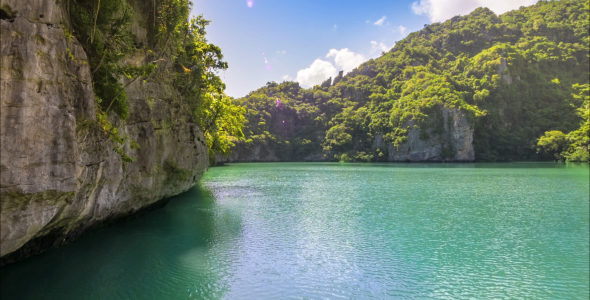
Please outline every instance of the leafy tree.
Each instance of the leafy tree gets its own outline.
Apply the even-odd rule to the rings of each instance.
[[[569,146],[563,155],[567,161],[582,161],[589,162],[590,127],[590,87],[588,84],[584,85],[575,84],[574,87],[579,93],[574,95],[576,102],[581,103],[577,109],[577,113],[582,119],[581,125],[579,129],[570,132],[566,136]]]
[[[566,136],[563,132],[559,131],[548,131],[540,138],[537,144],[538,148],[538,151],[545,151],[550,154],[554,155],[556,160],[562,160],[563,158],[562,154],[563,150],[567,147],[567,141]]]
[[[189,20],[190,2],[183,0],[172,0],[161,8],[160,44],[163,42],[162,49],[174,53],[174,85],[189,106],[197,122],[203,130],[207,142],[210,164],[215,165],[217,153],[227,156],[231,153],[230,148],[238,140],[242,138],[243,116],[244,109],[233,104],[230,98],[224,93],[225,85],[215,73],[219,70],[225,70],[229,66],[222,60],[223,56],[219,47],[209,43],[206,38],[206,26],[210,23],[201,15]]]
[[[148,26],[152,37],[150,49],[145,49],[136,43],[136,38],[131,32],[130,28],[134,15],[133,10],[127,0],[68,0],[67,4],[73,32],[86,51],[91,70],[97,110],[97,121],[115,145],[114,149],[126,163],[134,160],[125,153],[122,146],[127,142],[128,138],[119,134],[118,128],[109,121],[109,112],[113,112],[124,121],[129,115],[129,111],[125,87],[139,78],[169,82],[176,88],[181,102],[188,105],[194,120],[204,131],[209,151],[210,161],[214,162],[216,153],[228,155],[234,142],[243,137],[242,131],[243,109],[233,104],[230,98],[224,94],[225,85],[215,73],[228,68],[228,64],[222,60],[221,48],[207,42],[205,28],[210,23],[201,16],[189,19],[191,2],[187,0],[154,0],[154,11],[153,26]],[[131,66],[121,63],[124,58],[136,52],[148,50],[154,61],[141,66]],[[157,64],[169,57],[173,59],[171,69],[165,62],[157,77],[153,77]],[[124,76],[130,80],[124,87],[121,81]],[[129,140],[132,149],[138,146],[135,141]]]
[[[574,99],[573,106],[580,105],[577,109],[577,114],[583,119],[579,128],[567,134],[567,135],[560,131],[548,131],[540,138],[537,144],[538,148],[538,152],[544,151],[548,153],[554,154],[556,160],[579,161],[589,161],[590,127],[590,89],[588,84],[582,85],[576,84],[573,88],[579,92],[573,95]]]

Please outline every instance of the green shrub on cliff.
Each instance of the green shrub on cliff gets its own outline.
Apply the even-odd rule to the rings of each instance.
[[[134,162],[133,158],[124,151],[123,146],[127,143],[128,138],[119,134],[118,128],[111,123],[107,117],[110,110],[124,120],[129,116],[129,110],[125,88],[120,80],[123,76],[135,80],[140,77],[147,77],[155,71],[156,64],[149,64],[137,67],[124,65],[120,61],[137,50],[134,41],[134,37],[130,30],[130,26],[133,16],[133,10],[125,0],[69,0],[66,4],[73,33],[85,50],[91,72],[93,86],[95,95],[96,115],[98,123],[114,145],[113,150],[121,156],[123,162]],[[140,146],[135,141],[129,140],[130,147],[134,149]]]
[[[206,26],[210,23],[200,15],[189,20],[190,2],[185,0],[170,0],[163,2],[159,12],[158,44],[161,48],[162,53],[169,53],[173,56],[174,86],[182,98],[188,104],[196,122],[203,129],[208,147],[209,161],[212,166],[216,163],[216,154],[229,155],[231,146],[233,146],[235,141],[243,137],[242,129],[244,120],[242,108],[233,104],[230,97],[224,94],[225,85],[215,71],[227,69],[228,65],[223,59],[220,48],[208,42],[206,38]]]
[[[118,128],[109,122],[108,115],[111,111],[124,120],[129,116],[129,111],[125,87],[140,78],[147,79],[152,76],[158,63],[172,58],[172,70],[165,70],[167,76],[156,79],[171,82],[178,92],[180,100],[188,105],[196,123],[204,130],[211,159],[218,153],[228,155],[233,142],[242,137],[242,108],[232,104],[230,98],[224,94],[225,86],[215,72],[227,68],[227,63],[222,60],[221,50],[216,46],[207,42],[205,27],[210,22],[199,16],[189,20],[190,0],[156,0],[149,2],[150,9],[153,5],[153,17],[148,18],[154,24],[144,24],[151,38],[150,45],[138,45],[136,38],[130,29],[135,14],[128,0],[69,0],[66,4],[73,33],[85,49],[90,67],[96,102],[98,123],[113,142],[115,146],[114,151],[120,154],[124,162],[132,162],[133,158],[125,153],[122,146],[127,142],[127,138],[119,134]],[[131,66],[123,63],[123,59],[137,51],[147,51],[153,61],[141,66]],[[123,76],[129,79],[126,85],[121,84]],[[139,146],[133,141],[129,141],[131,148]]]
[[[85,0],[69,0],[70,19],[74,34],[82,45],[87,55],[92,77],[96,101],[101,112],[107,113],[112,110],[122,119],[127,119],[129,112],[127,101],[127,96],[123,86],[120,81],[121,77],[125,76],[129,78],[146,77],[152,73],[156,65],[152,64],[138,67],[124,65],[120,62],[125,56],[130,55],[137,50],[133,35],[130,31],[130,27],[133,16],[133,10],[125,0],[103,0],[99,1]]]

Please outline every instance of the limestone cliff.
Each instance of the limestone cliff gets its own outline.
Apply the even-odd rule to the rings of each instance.
[[[223,157],[222,155],[218,155],[217,158],[218,163],[231,162],[276,162],[281,160],[275,154],[274,150],[268,148],[263,145],[257,145],[253,147],[248,149],[241,149],[232,151],[228,158]]]
[[[415,162],[424,161],[473,161],[475,157],[473,146],[473,128],[469,123],[464,113],[457,108],[450,108],[442,107],[439,112],[429,119],[440,120],[440,124],[435,124],[435,128],[429,128],[426,126],[414,126],[414,122],[410,121],[407,125],[411,128],[408,130],[407,141],[398,147],[390,143],[384,143],[382,135],[376,135],[373,144],[373,149],[387,150],[387,161],[411,161]]]
[[[440,107],[437,111],[423,123],[418,126],[412,120],[406,124],[409,128],[406,142],[395,148],[393,143],[385,141],[382,134],[375,135],[372,143],[371,150],[374,155],[378,157],[378,161],[397,162],[404,162],[408,161],[415,162],[437,161],[460,162],[466,162],[475,160],[475,154],[473,146],[473,137],[474,129],[463,112],[457,108]],[[218,163],[241,162],[268,162],[285,161],[290,159],[281,159],[269,145],[256,144],[250,147],[239,146],[235,148],[231,155],[227,158],[221,156],[217,158]],[[333,154],[318,151],[304,157],[301,161],[333,161]],[[384,158],[378,155],[383,152]]]
[[[127,87],[130,117],[123,121],[112,116],[112,122],[120,126],[120,131],[136,141],[140,147],[134,150],[126,146],[125,151],[136,159],[133,163],[123,163],[120,156],[112,150],[114,145],[96,124],[94,95],[85,52],[75,38],[67,35],[62,24],[67,22],[63,9],[57,0],[2,0],[1,41],[1,92],[0,177],[1,211],[0,219],[1,265],[51,248],[73,239],[86,230],[112,220],[160,204],[163,199],[186,191],[198,181],[208,165],[207,149],[201,130],[193,122],[189,113],[177,102],[174,88],[157,80],[137,81]],[[136,57],[130,58],[125,63],[142,63],[146,56],[139,52]],[[137,34],[141,39],[141,27]]]

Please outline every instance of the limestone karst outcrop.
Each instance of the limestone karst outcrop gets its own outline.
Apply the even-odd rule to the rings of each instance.
[[[126,87],[130,114],[125,121],[113,116],[112,122],[120,127],[120,131],[139,144],[139,148],[135,150],[126,145],[125,150],[136,161],[124,164],[119,154],[113,152],[113,144],[96,123],[95,104],[91,75],[84,50],[76,40],[63,29],[68,20],[61,0],[1,0],[2,16],[0,21],[1,39],[1,54],[0,190],[1,208],[0,223],[1,265],[59,245],[75,238],[88,229],[160,204],[167,198],[188,190],[197,182],[208,166],[207,149],[201,129],[194,124],[189,113],[175,101],[175,90],[167,84],[152,80],[134,82]],[[139,51],[137,55],[126,60],[125,63],[140,64],[145,62],[146,56]],[[132,27],[139,39],[145,38],[145,30],[135,22]]]

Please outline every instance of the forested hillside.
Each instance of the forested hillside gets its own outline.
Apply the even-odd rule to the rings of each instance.
[[[479,8],[465,16],[457,16],[443,23],[426,24],[421,31],[411,33],[379,58],[368,61],[344,76],[340,75],[310,89],[302,89],[297,82],[270,83],[233,102],[246,108],[245,139],[235,142],[233,158],[256,151],[256,158],[272,156],[270,160],[296,161],[305,160],[382,161],[392,160],[387,149],[396,149],[408,142],[408,132],[415,127],[420,128],[420,140],[427,141],[434,136],[448,136],[446,122],[451,122],[444,113],[455,108],[466,118],[473,133],[473,146],[476,161],[538,160],[565,159],[588,161],[589,2],[585,0],[564,1],[539,1],[535,6],[525,7],[498,16],[486,8]],[[452,160],[457,150],[453,144],[443,140],[437,160]]]

